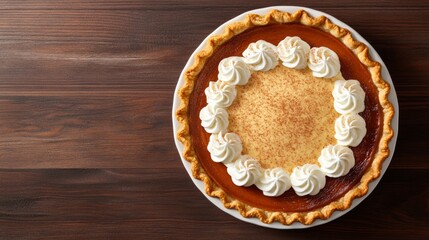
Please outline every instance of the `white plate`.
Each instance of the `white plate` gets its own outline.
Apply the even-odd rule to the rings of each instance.
[[[205,38],[203,42],[198,47],[190,57],[183,70],[180,76],[175,90],[172,111],[173,131],[175,142],[185,168],[196,186],[213,204],[225,212],[242,221],[265,227],[279,229],[298,229],[311,227],[327,223],[345,214],[350,211],[366,198],[374,189],[384,174],[392,158],[396,143],[398,132],[399,109],[397,97],[390,75],[384,63],[378,54],[368,42],[352,28],[339,20],[323,12],[308,8],[295,6],[276,6],[258,9],[244,13],[230,20],[223,24]],[[229,209],[225,208],[220,200],[216,198],[208,196],[205,192],[203,183],[192,176],[189,162],[184,159],[182,155],[183,150],[183,146],[175,136],[179,128],[179,124],[175,116],[175,113],[180,104],[180,100],[178,97],[178,89],[183,85],[184,81],[183,77],[185,72],[193,63],[195,54],[203,49],[207,42],[208,38],[214,35],[221,34],[226,26],[234,22],[241,21],[249,14],[255,14],[264,15],[274,9],[292,13],[302,8],[315,18],[321,15],[326,16],[335,24],[349,30],[355,39],[366,44],[369,48],[372,59],[378,62],[382,65],[382,77],[391,85],[391,91],[388,98],[395,108],[395,114],[392,121],[392,126],[395,132],[394,136],[389,145],[391,152],[388,158],[384,161],[380,177],[370,183],[368,193],[364,196],[354,200],[351,207],[343,211],[335,211],[329,219],[325,220],[318,219],[308,226],[297,222],[290,225],[284,225],[278,222],[268,224],[262,223],[258,218],[246,218],[240,215],[238,211],[234,209]]]

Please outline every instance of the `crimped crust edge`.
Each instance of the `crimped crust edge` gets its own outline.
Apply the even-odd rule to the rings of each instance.
[[[184,83],[178,93],[181,103],[175,115],[180,125],[177,137],[184,147],[183,158],[190,162],[193,177],[204,182],[206,195],[219,198],[225,207],[231,209],[236,209],[245,218],[255,217],[267,224],[277,221],[285,225],[289,225],[295,222],[300,222],[307,225],[311,224],[317,219],[328,219],[334,211],[348,209],[354,199],[365,195],[368,191],[370,182],[379,177],[384,160],[390,155],[388,144],[394,135],[391,123],[394,113],[394,108],[387,98],[391,88],[388,83],[384,81],[381,75],[381,65],[370,58],[368,46],[354,39],[349,31],[334,24],[325,16],[313,18],[304,10],[299,10],[293,13],[284,12],[277,10],[273,10],[265,15],[249,14],[243,21],[232,23],[226,27],[223,34],[210,37],[205,48],[196,54],[193,65],[187,69],[184,75]],[[383,131],[379,143],[378,148],[371,165],[362,177],[360,183],[350,190],[341,198],[321,208],[306,212],[287,212],[269,211],[251,206],[231,197],[212,181],[201,166],[191,144],[191,139],[189,134],[188,113],[189,97],[194,87],[194,80],[216,48],[236,35],[254,26],[262,26],[274,23],[293,23],[300,23],[307,26],[316,27],[331,34],[348,47],[369,70],[374,84],[378,88],[379,96],[379,102],[383,110]]]

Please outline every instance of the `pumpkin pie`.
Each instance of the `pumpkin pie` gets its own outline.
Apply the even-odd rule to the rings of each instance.
[[[183,157],[191,163],[193,177],[204,182],[207,195],[220,199],[226,208],[236,209],[243,217],[256,217],[265,223],[280,222],[286,225],[298,222],[310,224],[317,219],[328,219],[334,211],[348,209],[354,199],[367,194],[369,183],[380,176],[381,166],[389,154],[388,144],[393,135],[391,125],[394,109],[388,98],[390,87],[381,77],[381,65],[371,59],[366,45],[355,40],[349,31],[334,24],[324,16],[314,18],[302,9],[292,14],[275,10],[263,16],[250,14],[245,20],[228,25],[223,33],[210,38],[206,47],[197,54],[193,65],[185,71],[185,82],[178,93],[182,103],[175,114],[181,126],[177,136],[184,146]]]

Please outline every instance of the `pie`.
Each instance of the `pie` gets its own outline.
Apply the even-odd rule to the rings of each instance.
[[[302,9],[292,14],[275,10],[263,16],[250,14],[245,20],[228,25],[223,34],[211,37],[206,47],[197,54],[193,65],[185,71],[185,81],[178,94],[182,103],[175,114],[181,126],[177,136],[184,146],[183,157],[191,163],[193,177],[204,182],[206,193],[210,196],[219,198],[226,208],[236,209],[243,217],[256,217],[265,223],[279,222],[286,225],[296,222],[311,224],[317,219],[328,219],[334,211],[348,209],[354,199],[367,194],[369,183],[380,176],[382,163],[389,155],[388,144],[394,134],[390,124],[395,111],[388,99],[390,87],[381,77],[381,65],[371,59],[366,45],[355,40],[349,31],[334,24],[324,16],[314,18]]]

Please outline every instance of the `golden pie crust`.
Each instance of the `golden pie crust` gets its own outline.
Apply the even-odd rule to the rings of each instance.
[[[371,60],[367,46],[355,40],[349,31],[334,24],[324,16],[313,18],[305,10],[299,10],[294,13],[290,13],[274,10],[263,16],[249,14],[245,20],[228,25],[223,34],[212,36],[203,50],[197,53],[192,66],[184,74],[184,84],[178,92],[181,103],[176,113],[177,119],[181,126],[176,136],[184,146],[183,157],[190,162],[193,177],[204,182],[206,193],[210,196],[219,198],[227,209],[236,209],[243,217],[258,217],[262,223],[271,223],[277,221],[283,224],[288,225],[298,221],[304,224],[311,224],[317,219],[328,219],[335,210],[345,210],[351,206],[353,199],[363,196],[368,192],[368,186],[371,181],[379,177],[383,162],[388,156],[390,152],[388,145],[394,134],[391,123],[394,113],[394,108],[387,98],[391,87],[381,78],[381,65],[377,62]],[[303,25],[317,28],[330,34],[342,42],[345,46],[351,50],[364,66],[366,66],[378,91],[378,98],[383,114],[382,130],[377,151],[371,164],[362,177],[359,183],[340,198],[324,206],[314,210],[302,212],[291,212],[271,211],[251,206],[230,196],[210,178],[202,167],[192,145],[189,129],[189,99],[194,87],[194,82],[207,60],[218,47],[233,37],[253,27],[262,26],[275,23],[299,23]]]

